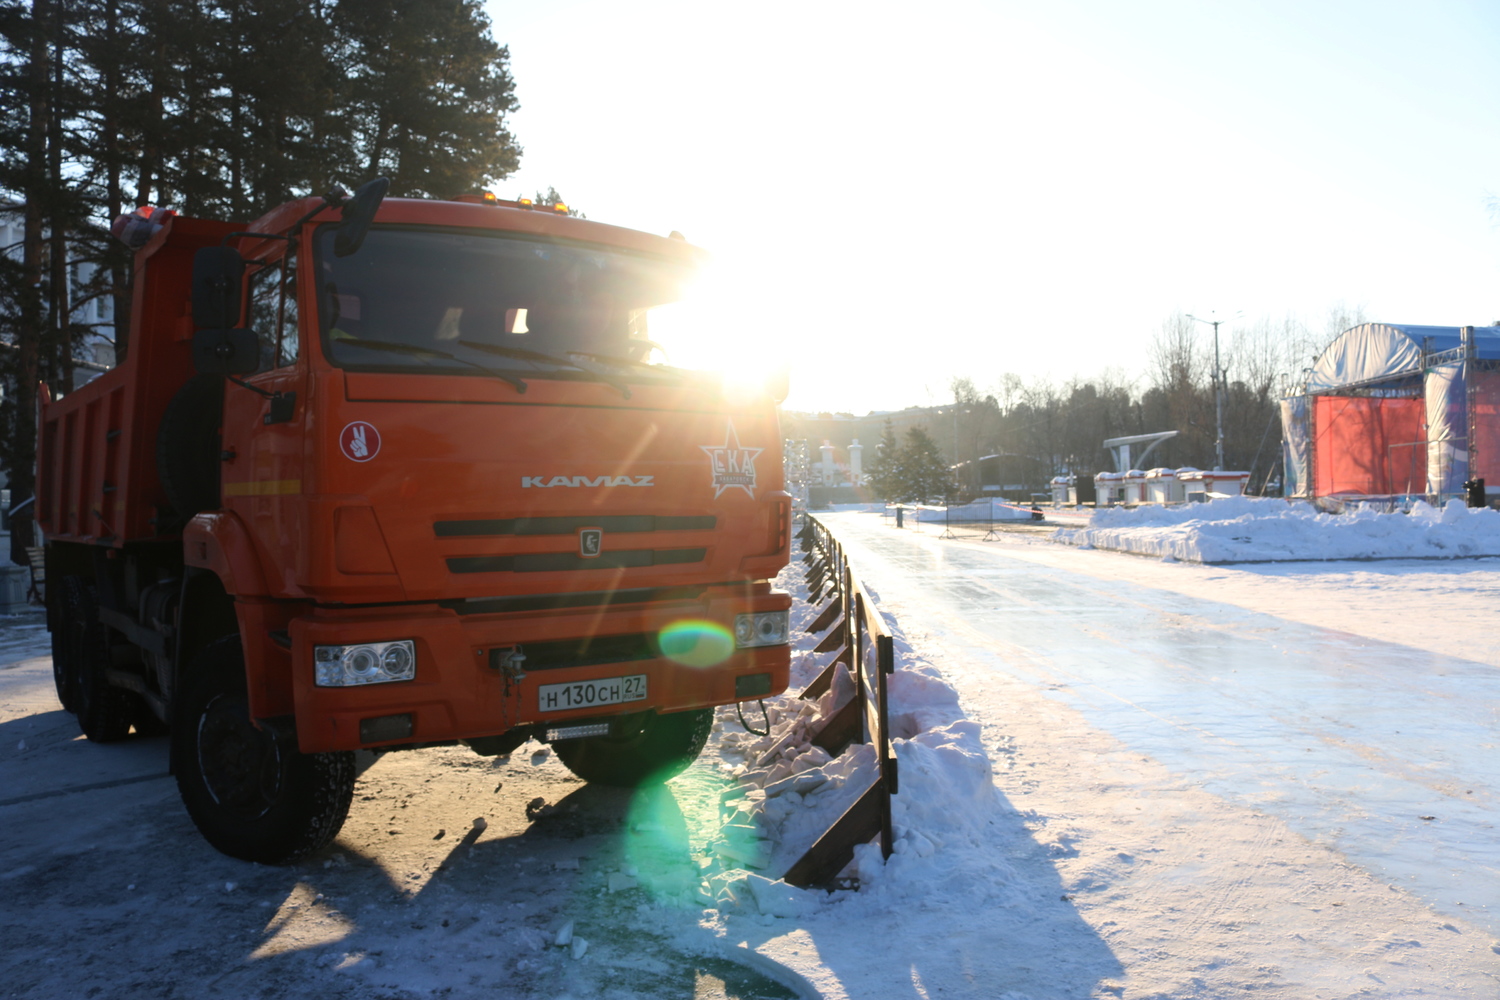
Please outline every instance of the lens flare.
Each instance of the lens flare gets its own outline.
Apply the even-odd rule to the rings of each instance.
[[[709,667],[722,663],[730,657],[735,648],[733,635],[727,628],[716,622],[694,619],[689,619],[672,623],[661,630],[658,636],[658,643],[664,656],[674,662],[693,667]]]

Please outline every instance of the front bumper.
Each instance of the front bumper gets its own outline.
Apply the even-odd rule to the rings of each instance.
[[[632,647],[620,637],[654,636],[679,623],[706,620],[732,632],[737,614],[788,610],[790,596],[761,586],[709,588],[699,597],[658,603],[489,614],[465,614],[443,607],[320,608],[291,622],[292,686],[299,749],[309,753],[405,743],[429,743],[494,736],[523,725],[606,717],[649,710],[666,713],[726,704],[744,699],[782,693],[789,683],[789,645],[736,650],[712,666],[688,666],[637,648],[615,661],[597,651]],[[355,687],[322,688],[314,684],[313,646],[414,639],[417,659],[415,680]],[[539,700],[540,687],[638,675],[645,675],[646,698],[622,704],[547,709]],[[519,678],[504,669],[496,650],[529,646],[550,651]],[[601,639],[581,665],[556,652],[590,636]]]

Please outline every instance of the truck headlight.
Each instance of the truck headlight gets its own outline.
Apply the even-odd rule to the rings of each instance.
[[[758,647],[785,644],[789,641],[789,613],[784,611],[736,615],[735,623],[735,634],[736,646],[740,648]]]
[[[314,647],[315,673],[315,685],[322,687],[342,687],[412,680],[415,674],[415,647],[413,639],[396,641],[345,645],[318,645]]]

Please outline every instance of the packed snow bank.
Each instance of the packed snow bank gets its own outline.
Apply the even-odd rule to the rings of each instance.
[[[786,949],[782,933],[808,934],[822,950],[864,952],[872,919],[892,938],[947,937],[956,929],[923,913],[939,898],[957,914],[1018,906],[1015,870],[994,845],[997,827],[1015,816],[998,795],[978,724],[965,718],[957,692],[931,663],[913,651],[897,624],[886,616],[894,637],[896,669],[889,679],[889,705],[901,791],[891,799],[895,853],[883,860],[878,841],[859,847],[843,875],[857,879],[858,892],[798,891],[780,878],[876,779],[877,760],[873,745],[854,745],[836,759],[811,743],[824,721],[853,696],[853,679],[842,667],[829,691],[817,700],[802,701],[795,696],[834,655],[811,652],[821,637],[804,632],[819,609],[807,606],[804,568],[796,561],[779,577],[777,585],[794,593],[792,683],[787,695],[765,700],[768,720],[764,735],[742,731],[734,707],[721,708],[714,749],[731,784],[721,793],[722,827],[703,864],[700,900],[707,908],[700,924],[734,941],[758,925],[763,953],[809,976],[832,995],[869,996],[883,973],[845,971],[833,978]],[[747,706],[745,721],[760,729],[762,717]]]
[[[1106,509],[1095,512],[1087,527],[1057,530],[1053,540],[1086,548],[1108,549],[1202,563],[1266,562],[1300,560],[1359,560],[1401,558],[1452,558],[1500,556],[1500,513],[1488,508],[1469,509],[1458,499],[1439,509],[1419,501],[1410,513],[1385,513],[1363,505],[1346,514],[1325,514],[1304,503],[1249,497],[1234,497],[1205,503],[1171,507],[1151,506]]]

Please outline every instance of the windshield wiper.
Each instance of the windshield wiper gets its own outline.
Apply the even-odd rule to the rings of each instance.
[[[693,373],[683,369],[665,365],[656,365],[626,357],[585,351],[569,350],[568,354],[592,359],[598,361],[641,369],[648,373],[671,377],[679,381],[690,381]]]
[[[632,395],[629,385],[594,367],[582,365],[569,359],[521,348],[517,348],[460,339],[456,342],[465,347],[506,357],[563,366],[597,376],[600,380],[622,392],[623,398],[630,399]],[[584,352],[569,352],[569,354],[578,354]]]
[[[454,361],[468,366],[511,384],[521,393],[527,392],[527,383],[518,377],[474,362],[442,350],[397,342],[390,342],[347,337],[341,337],[331,341],[335,344],[343,344],[366,349],[429,356]]]

